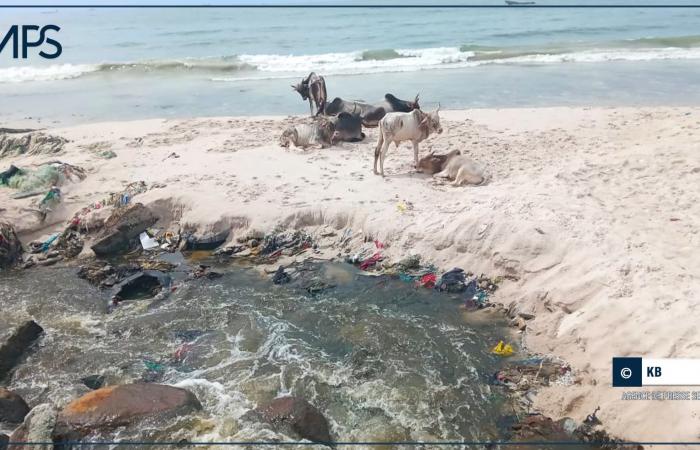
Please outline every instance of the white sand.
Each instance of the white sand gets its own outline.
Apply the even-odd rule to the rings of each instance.
[[[524,340],[532,351],[557,354],[572,364],[580,384],[542,389],[534,406],[554,417],[570,416],[580,420],[600,405],[599,416],[611,434],[634,440],[698,440],[700,402],[622,402],[622,389],[611,389],[611,356],[700,357],[700,338],[694,313],[700,302],[700,108],[641,108],[599,109],[546,108],[530,109],[449,111],[442,114],[445,133],[428,139],[421,151],[460,149],[488,167],[493,179],[487,186],[456,188],[412,172],[412,152],[408,144],[390,152],[386,163],[387,179],[372,174],[371,167],[377,130],[370,130],[367,141],[323,150],[286,150],[275,145],[282,128],[291,118],[234,118],[103,123],[50,131],[72,139],[64,155],[5,159],[0,164],[24,166],[55,158],[85,167],[91,173],[83,183],[64,185],[65,204],[49,216],[48,223],[60,224],[82,207],[135,180],[167,185],[136,197],[136,201],[182,211],[182,221],[204,227],[247,226],[265,231],[279,224],[292,227],[328,224],[338,228],[348,227],[388,243],[388,254],[398,257],[417,252],[445,269],[455,266],[490,275],[513,275],[520,281],[506,281],[493,300],[534,313]],[[33,214],[21,211],[31,200],[9,200],[7,189],[0,189],[1,215],[15,221],[25,240],[50,232],[51,227],[38,230]],[[119,155],[104,161],[84,148],[99,141]],[[399,201],[411,201],[415,209],[403,213],[396,208]],[[173,151],[181,157],[165,159]]]

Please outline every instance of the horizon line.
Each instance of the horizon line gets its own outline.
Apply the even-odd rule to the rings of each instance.
[[[97,9],[114,8],[253,8],[331,8],[335,9],[376,8],[386,9],[391,8],[399,9],[422,8],[467,9],[504,9],[513,10],[536,9],[662,9],[700,8],[700,3],[696,4],[579,4],[575,5],[561,4],[534,4],[530,5],[484,4],[475,4],[471,5],[461,4],[346,4],[304,4],[300,3],[294,4],[266,4],[262,3],[254,4],[121,4],[114,4],[0,4],[0,8],[48,8],[52,9],[67,8],[93,8]]]

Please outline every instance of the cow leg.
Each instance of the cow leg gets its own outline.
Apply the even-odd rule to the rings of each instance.
[[[380,127],[379,139],[376,148],[375,147],[374,160],[373,171],[375,175],[379,174],[377,170],[377,162],[381,153],[381,149],[383,145],[384,139],[383,134]]]
[[[313,111],[313,100],[310,96],[309,98],[310,114],[312,117],[314,116]]]
[[[454,186],[461,186],[466,180],[468,183],[468,176],[465,172],[463,167],[460,167],[458,171],[452,184]]]
[[[388,152],[389,147],[390,143],[389,141],[385,140],[381,150],[380,159],[380,173],[383,178],[385,176],[383,168],[384,162],[384,161]]]
[[[323,115],[325,115],[325,112],[323,103],[318,102],[316,105],[316,116]]]
[[[418,158],[419,152],[419,145],[417,141],[412,141],[413,145],[414,153],[414,168],[418,169],[419,162]]]
[[[322,95],[317,103],[317,105],[318,111],[317,116],[319,113],[325,116],[326,114],[325,109],[326,103],[326,99],[325,95]]]

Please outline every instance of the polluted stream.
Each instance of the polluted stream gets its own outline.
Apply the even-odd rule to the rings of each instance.
[[[318,284],[313,290],[296,282],[275,286],[268,276],[248,267],[215,267],[223,276],[215,279],[175,280],[176,289],[165,299],[137,299],[110,306],[111,291],[99,290],[76,276],[76,267],[46,267],[0,274],[0,329],[6,329],[31,315],[46,331],[38,346],[16,370],[9,387],[22,395],[32,406],[46,401],[61,406],[91,390],[80,379],[91,376],[109,385],[137,382],[156,382],[189,389],[199,398],[204,410],[188,416],[150,422],[104,434],[89,435],[86,440],[195,442],[252,441],[299,441],[296,437],[273,430],[268,424],[246,420],[245,413],[282,395],[302,397],[319,409],[329,421],[333,440],[344,442],[391,441],[489,441],[505,439],[502,418],[513,413],[505,393],[490,383],[503,361],[489,350],[509,333],[504,319],[474,320],[458,307],[463,299],[390,278],[366,276],[349,264],[325,263],[306,266]]]

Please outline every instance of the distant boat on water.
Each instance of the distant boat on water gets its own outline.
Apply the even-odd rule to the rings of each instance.
[[[533,1],[521,1],[509,0],[505,0],[505,3],[509,6],[521,6],[534,5],[537,4]]]

